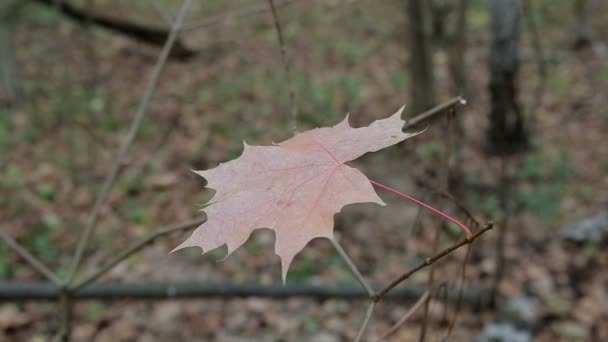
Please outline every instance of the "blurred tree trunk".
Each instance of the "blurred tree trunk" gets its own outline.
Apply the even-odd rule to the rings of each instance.
[[[452,80],[453,88],[453,92],[466,98],[468,94],[466,90],[466,65],[465,61],[467,25],[467,16],[470,0],[433,0],[428,2],[431,8],[432,20],[432,34],[433,40],[439,48],[445,50],[448,60],[449,72]]]
[[[3,4],[0,8],[0,83],[0,104],[15,105],[18,101],[18,77],[15,46],[15,29],[17,22],[18,9],[22,6],[15,2]]]
[[[468,92],[466,78],[466,46],[468,26],[467,25],[467,15],[469,7],[469,0],[458,0],[455,26],[451,41],[451,45],[449,53],[449,66],[452,79],[456,92],[465,98],[468,98]]]
[[[492,0],[490,7],[491,22],[490,26],[491,36],[491,43],[489,60],[491,77],[489,87],[491,98],[491,109],[489,115],[489,126],[487,138],[487,149],[490,154],[503,155],[513,154],[525,150],[528,146],[529,141],[523,115],[517,99],[517,75],[519,64],[519,41],[520,32],[519,27],[521,10],[519,0]]]
[[[574,5],[575,5],[576,22],[575,29],[576,35],[574,44],[574,48],[578,50],[586,47],[591,45],[592,39],[592,33],[590,19],[591,14],[590,8],[592,7],[590,4],[590,0],[576,0]]]
[[[430,35],[431,31],[428,1],[422,0],[406,0],[406,9],[408,21],[408,29],[410,36],[409,42],[410,52],[410,66],[412,82],[411,101],[413,110],[412,113],[417,114],[432,107],[435,103],[435,96],[433,66],[432,50],[431,46]]]
[[[166,29],[153,26],[145,26],[138,23],[86,11],[75,6],[66,0],[34,0],[35,2],[55,9],[60,13],[80,24],[85,23],[85,25],[94,25],[105,29],[137,40],[150,45],[162,47],[165,42],[170,32]],[[198,55],[198,52],[187,47],[182,40],[178,38],[174,44],[169,57],[179,60],[186,61]],[[26,1],[21,0],[24,4]]]

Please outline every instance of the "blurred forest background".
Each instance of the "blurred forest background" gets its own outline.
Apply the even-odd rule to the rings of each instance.
[[[241,154],[243,141],[260,145],[288,139],[294,132],[294,109],[298,131],[338,123],[349,112],[351,125],[362,126],[389,115],[406,103],[405,117],[413,117],[460,94],[468,104],[457,108],[450,128],[445,113],[420,126],[428,130],[400,145],[364,157],[352,164],[371,176],[461,217],[452,205],[432,194],[443,186],[482,223],[492,219],[498,226],[475,242],[466,270],[467,303],[433,300],[426,316],[418,309],[392,337],[396,341],[416,341],[423,325],[428,325],[427,340],[441,340],[455,314],[458,318],[451,341],[608,341],[608,111],[608,2],[600,0],[274,0],[286,57],[283,61],[275,22],[267,0],[226,1],[195,1],[187,14],[134,139],[117,170],[118,175],[99,211],[90,242],[83,250],[83,270],[92,270],[157,228],[202,217],[199,208],[212,194],[190,170],[211,168]],[[15,240],[63,279],[72,277],[73,254],[147,87],[157,59],[182,3],[177,0],[2,0],[0,14],[0,293],[14,284],[47,282],[9,244]],[[363,319],[366,300],[291,298],[281,300],[249,297],[152,301],[139,299],[77,301],[72,303],[70,336],[73,341],[166,341],[175,340],[262,341],[338,341],[354,339]],[[336,229],[348,254],[373,284],[385,283],[432,253],[437,231],[443,247],[462,237],[462,233],[413,205],[379,192],[390,206],[355,205],[337,215]],[[201,256],[198,248],[167,254],[190,233],[183,231],[157,241],[105,273],[99,282],[177,283],[182,282],[281,285],[279,259],[273,252],[274,233],[262,229],[224,262],[222,249]],[[57,301],[12,299],[10,291],[0,295],[0,341],[49,341],[63,328]],[[296,257],[286,284],[357,285],[329,242],[317,239]],[[366,338],[380,337],[408,311],[416,299],[381,301],[368,328]],[[435,284],[457,289],[467,248],[438,263]],[[426,287],[430,271],[425,269],[400,286]],[[448,186],[439,185],[445,154],[450,152]],[[488,304],[471,304],[484,288],[496,298]],[[448,128],[453,130],[453,143],[443,144]]]

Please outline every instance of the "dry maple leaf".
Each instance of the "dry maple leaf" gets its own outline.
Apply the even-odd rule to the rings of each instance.
[[[245,143],[242,155],[236,159],[222,164],[213,169],[195,172],[208,181],[208,187],[217,191],[203,211],[207,214],[207,221],[197,228],[189,238],[174,250],[194,246],[202,247],[204,253],[226,244],[229,255],[247,241],[253,230],[266,227],[275,231],[275,252],[281,259],[283,284],[285,282],[287,271],[294,257],[311,240],[318,237],[333,238],[334,215],[348,204],[370,202],[385,205],[376,193],[367,177],[356,169],[343,164],[359,157],[368,152],[374,152],[402,141],[416,134],[401,132],[405,122],[401,118],[402,109],[385,119],[375,121],[367,127],[357,128],[349,127],[348,116],[336,126],[313,129],[296,135],[290,139],[271,146],[252,146]]]

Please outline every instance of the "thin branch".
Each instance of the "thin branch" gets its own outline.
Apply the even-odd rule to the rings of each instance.
[[[429,317],[431,298],[429,297],[423,301],[424,310],[423,313],[423,317],[420,330],[419,341],[424,342],[425,340]],[[433,290],[435,285],[435,268],[432,264],[431,266],[428,281],[427,289]],[[437,249],[438,249],[441,235],[441,229],[439,229],[434,232],[435,233],[433,241],[433,253],[436,253]]]
[[[190,31],[217,24],[225,20],[230,18],[234,18],[244,16],[257,14],[269,11],[271,9],[266,5],[259,4],[241,8],[235,11],[230,12],[212,16],[208,17],[192,23],[187,23],[182,27],[180,31]],[[288,5],[291,3],[295,2],[295,0],[283,0],[275,2],[275,8],[280,8]]]
[[[5,241],[5,243],[25,260],[28,262],[31,267],[50,281],[54,284],[57,285],[61,284],[61,280],[46,266],[42,262],[42,261],[33,255],[24,247],[6,233],[0,231],[0,238]]]
[[[466,217],[468,221],[472,223],[474,228],[478,228],[480,225],[479,221],[475,218],[471,211],[463,204],[450,193],[445,191],[439,191],[441,192],[436,192],[438,195],[442,197],[451,201]]]
[[[173,14],[171,13],[167,13],[168,11],[163,8],[162,7],[158,2],[157,0],[152,0],[150,1],[149,1],[151,6],[159,17],[169,26],[171,26],[174,21]],[[183,26],[186,26],[184,25],[183,24],[182,29],[183,31]]]
[[[418,233],[419,229],[421,226],[423,210],[422,211],[423,207],[419,206],[418,205],[418,210],[414,220],[410,234],[414,236]],[[422,201],[426,201],[425,197],[426,195],[427,194],[423,194]]]
[[[539,77],[539,83],[536,88],[533,103],[529,111],[532,122],[536,122],[537,117],[536,112],[542,105],[547,81],[547,71],[546,62],[544,58],[544,52],[538,30],[537,23],[534,17],[533,9],[530,0],[524,0],[523,2],[524,16],[529,30],[537,66]]]
[[[70,293],[62,291],[60,298],[60,326],[59,330],[54,339],[54,341],[61,342],[68,342],[70,339],[72,327],[71,326],[73,311],[72,299]]]
[[[296,131],[297,127],[298,113],[295,101],[295,91],[294,89],[290,71],[290,64],[287,56],[285,44],[283,34],[275,5],[274,0],[268,0],[269,5],[272,13],[273,19],[281,54],[281,58],[284,68],[286,77],[289,96],[291,118],[293,131]]]
[[[509,199],[511,184],[508,173],[508,167],[510,160],[510,158],[506,156],[501,156],[500,161],[500,207],[502,211],[502,217],[498,226],[498,235],[495,247],[496,252],[495,261],[495,272],[492,287],[493,291],[492,299],[495,306],[497,303],[500,284],[504,275],[506,264],[505,250],[507,227],[510,216]]]
[[[256,283],[222,283],[187,281],[164,283],[150,281],[132,282],[128,283],[112,281],[104,282],[98,281],[78,290],[70,292],[74,301],[89,300],[115,301],[120,300],[165,300],[188,299],[233,298],[245,298],[249,297],[264,298],[271,300],[280,300],[297,297],[318,300],[336,299],[349,300],[369,300],[369,295],[359,284],[353,285],[316,285],[305,283],[286,285],[263,285]],[[0,302],[53,301],[59,300],[62,292],[59,287],[49,282],[0,282]],[[462,298],[464,303],[477,307],[487,307],[490,302],[491,288],[470,288],[463,291]],[[400,287],[388,293],[384,298],[396,302],[417,300],[428,289],[421,287]],[[450,303],[455,303],[458,298],[458,293],[453,289],[449,289],[447,298],[439,298],[438,293],[433,292],[433,297],[439,300],[444,300]]]
[[[403,128],[409,128],[413,127],[422,122],[427,121],[449,109],[459,105],[466,105],[466,100],[460,96],[458,96],[444,103],[438,105],[426,111],[419,115],[407,120]]]
[[[449,160],[451,155],[453,140],[454,125],[453,125],[456,112],[454,107],[450,107],[446,122],[447,132],[443,137],[443,150],[442,163],[440,173],[439,186],[442,191],[447,192],[449,191]],[[431,300],[429,298],[424,303],[424,313],[419,341],[424,341],[426,337],[426,331],[427,331]],[[441,230],[436,230],[433,245],[432,253],[436,253],[439,246],[441,234]],[[431,266],[428,283],[428,288],[433,290],[435,279],[435,267]]]
[[[150,234],[146,237],[138,241],[121,253],[116,256],[106,264],[100,268],[94,271],[83,279],[70,288],[73,291],[77,291],[95,281],[113,268],[132,255],[136,253],[145,247],[151,244],[159,238],[169,235],[175,232],[189,230],[201,224],[207,220],[204,219],[197,219],[161,228],[155,232]]]
[[[409,310],[386,332],[378,339],[379,341],[387,339],[397,332],[401,326],[403,326],[416,311],[421,307],[424,302],[430,298],[431,292],[430,290],[427,290]]]
[[[84,231],[79,240],[72,262],[66,284],[71,284],[93,231],[96,225],[98,217],[111,189],[116,179],[125,156],[135,137],[139,129],[152,95],[156,89],[161,72],[166,63],[171,50],[176,40],[179,29],[182,26],[184,18],[191,4],[192,0],[184,0],[184,1],[166,42],[160,54],[137,110],[126,138],[121,146],[94,206]]]
[[[347,265],[352,273],[359,282],[366,290],[370,297],[374,295],[374,291],[372,288],[363,276],[359,270],[350,258],[346,253],[338,241],[336,236],[330,240],[337,251],[339,255],[344,261]]]
[[[366,312],[364,320],[356,337],[354,341],[357,342],[361,341],[361,340],[370,321],[373,314],[373,313],[376,303],[375,301],[370,301]]]
[[[466,279],[466,273],[467,265],[470,259],[472,247],[472,244],[468,244],[465,258],[462,265],[461,274],[460,284],[459,286],[458,297],[454,311],[454,316],[449,325],[446,335],[443,339],[443,341],[448,341],[455,326],[462,304],[462,296]]]
[[[472,242],[487,231],[493,228],[493,222],[488,222],[485,227],[471,236],[460,241],[430,257],[404,273],[392,281],[388,285],[372,297],[373,301],[378,301],[390,291],[413,274],[418,271],[429,266],[438,260],[448,255],[459,248]]]

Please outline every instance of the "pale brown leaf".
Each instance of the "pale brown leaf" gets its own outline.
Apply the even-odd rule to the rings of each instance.
[[[281,258],[283,282],[293,257],[311,240],[318,237],[333,238],[334,215],[348,204],[370,202],[384,205],[365,175],[344,163],[355,159],[368,152],[373,152],[397,143],[414,135],[402,132],[404,121],[400,118],[403,108],[396,113],[385,119],[375,121],[367,127],[353,128],[348,124],[348,116],[340,123],[332,127],[318,128],[297,134],[292,138],[272,146],[252,146],[245,143],[242,155],[236,159],[222,164],[213,169],[195,172],[208,180],[208,187],[216,190],[215,195],[204,209],[208,219],[184,242],[177,249],[193,246],[202,247],[203,253],[226,244],[229,254],[246,242],[253,230],[261,228],[269,228],[275,231],[275,253]]]

